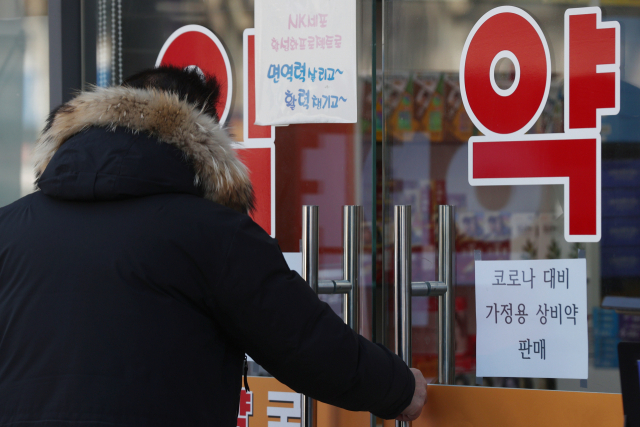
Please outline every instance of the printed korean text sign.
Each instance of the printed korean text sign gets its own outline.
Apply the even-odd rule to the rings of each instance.
[[[355,123],[357,119],[356,10],[355,0],[255,0],[256,41],[256,125],[283,125],[297,123]]]
[[[588,344],[586,282],[586,259],[571,259],[567,260],[502,261],[476,261],[475,268],[476,292],[477,349],[477,376],[502,377],[558,378],[586,379],[588,374]]]

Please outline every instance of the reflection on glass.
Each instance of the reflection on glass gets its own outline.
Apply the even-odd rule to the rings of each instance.
[[[0,129],[0,206],[4,206],[33,191],[34,176],[31,154],[35,142],[49,112],[48,26],[46,1],[31,1],[7,0],[0,7]]]
[[[384,148],[387,197],[383,200],[388,230],[393,205],[411,204],[413,208],[413,280],[434,280],[436,276],[436,250],[434,234],[439,203],[457,205],[456,373],[460,384],[475,384],[475,321],[474,250],[480,250],[484,260],[505,260],[577,258],[579,249],[587,249],[590,353],[589,391],[619,392],[616,346],[620,339],[640,340],[640,317],[622,314],[600,308],[602,298],[608,295],[640,296],[640,35],[640,8],[602,4],[603,19],[620,21],[622,32],[621,114],[604,118],[602,124],[602,242],[594,244],[567,243],[564,238],[563,190],[561,186],[524,186],[470,187],[467,176],[468,138],[479,134],[462,105],[458,73],[462,48],[471,29],[483,14],[505,3],[489,1],[433,1],[417,2],[403,0],[384,3],[384,61],[379,64],[383,78],[378,87],[378,139]],[[516,4],[532,15],[542,29],[550,48],[552,76],[548,100],[541,115],[529,133],[563,133],[564,85],[564,12],[570,5],[531,1]],[[437,302],[431,297],[428,302],[413,298],[413,364],[430,377],[436,376]],[[485,378],[484,385],[582,390],[576,380]],[[493,78],[500,89],[509,89],[515,78],[513,63],[506,59],[498,62]],[[392,245],[392,236],[387,236],[385,251]],[[392,277],[391,266],[386,266],[385,277]]]
[[[360,332],[371,338],[372,333],[371,284],[371,200],[362,196],[366,191],[366,183],[371,175],[371,167],[365,166],[371,139],[360,124],[313,124],[277,127],[275,139],[276,186],[275,190],[276,208],[276,237],[283,252],[300,252],[302,204],[319,205],[319,232],[320,252],[319,279],[342,279],[342,206],[349,204],[364,204],[365,220],[363,227],[364,249],[361,255]],[[143,69],[153,67],[162,46],[169,36],[180,27],[190,24],[202,25],[212,31],[222,42],[230,58],[234,81],[232,106],[226,126],[234,141],[243,141],[243,30],[253,27],[253,2],[232,0],[196,2],[185,0],[168,1],[164,0],[85,0],[85,38],[88,42],[84,57],[88,83],[109,86]],[[358,61],[361,73],[370,72],[371,24],[371,4],[358,0]],[[321,295],[339,315],[342,315],[342,295]],[[254,365],[250,373],[265,375],[265,371]],[[370,111],[358,110],[364,121]]]

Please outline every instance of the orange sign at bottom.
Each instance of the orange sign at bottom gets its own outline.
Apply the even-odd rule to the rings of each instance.
[[[412,423],[413,427],[460,426],[487,427],[561,427],[620,427],[624,424],[621,394],[614,394],[539,390],[429,385],[428,390],[428,400],[420,418]],[[243,391],[238,422],[238,427],[268,427],[269,422],[300,423],[301,409],[300,395],[273,378],[261,377],[248,377],[250,393]],[[319,403],[317,427],[345,427],[370,426],[370,413],[352,412]],[[393,421],[384,422],[385,427],[393,427]]]
[[[238,422],[237,427],[268,427],[268,422],[295,423],[300,423],[301,411],[301,399],[300,395],[275,379],[268,377],[248,377],[250,394],[243,388],[241,398]],[[348,411],[318,402],[318,427],[323,426],[331,427],[342,426],[369,426],[370,413]]]

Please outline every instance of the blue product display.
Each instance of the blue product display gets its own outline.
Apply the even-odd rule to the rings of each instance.
[[[603,247],[612,246],[640,246],[640,219],[636,218],[622,217],[608,217],[602,219],[602,236],[601,243]]]
[[[621,94],[620,105],[620,112],[616,115],[604,116],[602,119],[602,142],[629,142],[634,143],[640,141],[640,127],[637,126],[637,119],[640,115],[640,89],[637,87],[625,81],[621,81],[620,94]]]
[[[631,216],[640,216],[640,190],[622,189],[602,189],[602,217]]]
[[[592,322],[593,326],[593,335],[597,337],[617,337],[619,328],[619,315],[614,310],[604,309],[598,307],[594,307],[593,310]]]
[[[618,358],[617,346],[621,339],[617,338],[612,338],[594,337],[594,366],[597,368],[615,368],[619,367]]]
[[[630,247],[603,247],[601,254],[601,271],[602,277],[629,277],[640,276],[640,247]]]
[[[592,319],[593,329],[593,338],[594,366],[598,368],[614,368],[618,367],[618,357],[617,346],[620,341],[619,336],[619,316],[614,310],[610,310],[594,307]]]
[[[610,187],[640,187],[640,160],[636,159],[623,159],[619,160],[602,160],[602,179],[601,184],[603,188]]]

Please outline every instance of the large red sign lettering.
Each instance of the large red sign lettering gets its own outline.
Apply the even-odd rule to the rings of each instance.
[[[242,388],[241,390],[239,406],[236,427],[249,427],[249,419],[253,414],[253,393]]]
[[[255,125],[256,106],[255,75],[255,29],[245,29],[243,35],[243,60],[244,64],[243,85],[243,128],[244,140],[238,150],[240,157],[248,168],[256,197],[256,208],[252,218],[266,230],[273,238],[275,235],[275,127]]]
[[[481,131],[485,133],[511,134],[529,128],[535,121],[541,112],[549,90],[550,78],[550,68],[549,50],[539,29],[529,17],[514,13],[500,13],[488,17],[476,30],[466,51],[466,60],[460,72],[465,77],[460,81],[464,86],[470,109],[478,122],[482,124]],[[514,84],[507,90],[499,89],[494,80],[494,72],[497,61],[502,58],[508,58],[514,63],[516,75]],[[515,37],[505,37],[504,28],[518,29]]]
[[[565,73],[568,77],[569,84],[565,99],[566,104],[565,113],[565,132],[574,129],[595,129],[600,130],[600,116],[605,115],[614,115],[618,113],[619,99],[619,26],[617,22],[601,23],[600,19],[599,8],[597,13],[583,13],[591,8],[568,10],[565,17],[565,45]]]
[[[565,14],[565,134],[524,135],[538,118],[546,102],[550,80],[549,50],[542,32],[536,22],[524,11],[514,7],[506,6],[494,9],[483,16],[473,28],[465,44],[461,60],[460,75],[463,101],[471,119],[486,136],[470,138],[469,143],[469,181],[471,185],[508,185],[563,184],[565,189],[565,239],[572,242],[599,241],[601,233],[600,146],[600,120],[602,115],[618,114],[619,108],[619,24],[615,22],[601,22],[601,10],[596,7],[569,9]],[[516,77],[510,89],[500,89],[494,82],[495,65],[500,58],[510,58],[516,70]]]

